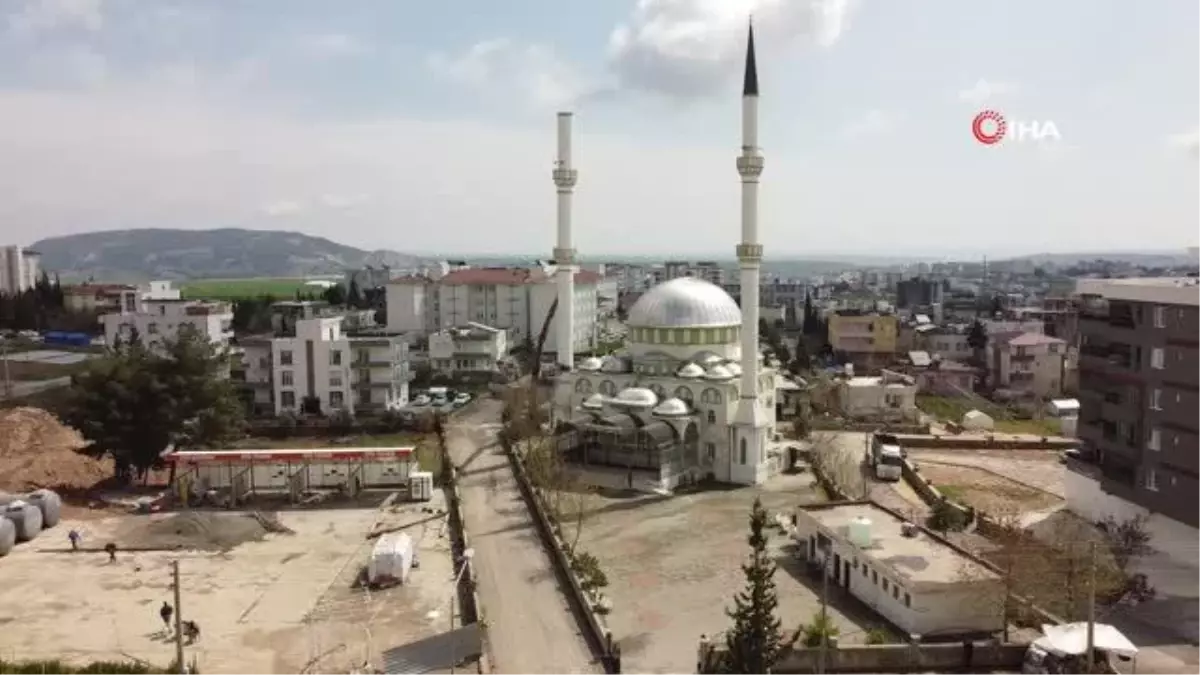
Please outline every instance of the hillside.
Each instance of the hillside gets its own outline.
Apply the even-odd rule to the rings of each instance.
[[[193,230],[140,229],[97,232],[43,239],[30,246],[41,253],[43,268],[60,274],[64,280],[131,281],[158,279],[285,277],[343,273],[344,269],[370,264],[376,266],[387,264],[395,268],[406,268],[420,264],[418,257],[391,251],[366,251],[321,238],[293,232],[235,229]]]

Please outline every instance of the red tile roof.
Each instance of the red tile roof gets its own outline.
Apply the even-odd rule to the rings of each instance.
[[[71,295],[94,295],[113,294],[128,291],[133,291],[137,290],[135,286],[119,284],[78,284],[80,285],[69,286],[63,289],[64,294]]]
[[[519,285],[529,283],[544,283],[552,280],[554,275],[548,275],[539,270],[531,270],[523,268],[480,268],[478,269],[465,269],[452,271],[442,278],[442,283],[453,285]],[[575,283],[587,285],[593,285],[599,282],[603,277],[597,273],[586,270],[581,270],[575,274]]]
[[[421,275],[405,275],[389,279],[388,284],[424,284],[432,281],[429,277]]]

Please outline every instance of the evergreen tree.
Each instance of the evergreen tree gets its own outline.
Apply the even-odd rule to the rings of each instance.
[[[804,304],[802,330],[805,335],[813,335],[816,329],[816,317],[814,310],[811,293],[806,292],[805,300]]]
[[[780,621],[775,614],[778,602],[773,578],[776,568],[767,550],[767,534],[768,514],[757,497],[750,514],[750,533],[748,540],[751,550],[750,558],[742,567],[746,580],[746,588],[734,598],[734,609],[726,611],[734,625],[726,635],[728,654],[724,669],[731,673],[768,673],[775,662],[781,649]]]
[[[788,365],[789,372],[797,375],[808,371],[812,369],[812,361],[804,337],[802,337],[797,340],[795,352],[791,361]]]
[[[326,289],[322,294],[322,299],[331,305],[336,306],[342,306],[347,304],[347,295],[345,290],[339,283]]]
[[[355,308],[361,308],[363,303],[362,293],[356,280],[352,278],[348,286],[348,289],[346,295],[346,305]]]

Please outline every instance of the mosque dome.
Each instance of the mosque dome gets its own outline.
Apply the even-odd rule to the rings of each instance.
[[[676,373],[678,377],[682,378],[691,379],[702,377],[705,373],[704,369],[700,366],[690,362],[685,365]]]
[[[627,325],[635,327],[671,328],[703,327],[725,327],[741,325],[742,319],[740,308],[728,293],[710,282],[695,277],[680,277],[657,285],[642,296],[629,311]]]
[[[623,357],[615,355],[608,355],[603,358],[600,370],[606,373],[623,373],[629,370],[627,359]]]
[[[668,398],[653,409],[652,414],[658,417],[677,417],[686,416],[690,414],[689,408],[686,402],[678,398]]]
[[[649,389],[637,387],[631,387],[620,391],[616,397],[611,401],[613,404],[635,408],[652,408],[658,404],[658,397],[654,392]]]
[[[603,366],[601,359],[594,357],[588,357],[579,362],[577,369],[585,371],[598,371]]]
[[[716,365],[709,369],[705,376],[705,379],[717,381],[732,379],[734,376],[729,369],[721,365]]]
[[[730,362],[725,364],[724,366],[732,375],[736,376],[740,376],[742,373],[742,368],[740,364],[734,360]]]
[[[590,396],[581,403],[581,408],[588,410],[599,410],[603,408],[605,401],[604,396],[598,393]]]

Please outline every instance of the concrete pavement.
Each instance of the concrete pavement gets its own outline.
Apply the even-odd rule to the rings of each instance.
[[[484,619],[487,625],[488,650],[494,673],[603,673],[582,631],[580,624],[564,592],[517,485],[510,464],[497,440],[502,403],[494,399],[483,399],[461,413],[446,429],[451,460],[457,465],[468,539],[475,552],[473,560]]]

